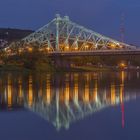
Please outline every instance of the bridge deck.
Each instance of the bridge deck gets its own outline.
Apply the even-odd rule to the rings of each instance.
[[[137,50],[96,50],[92,51],[94,50],[88,51],[69,51],[63,52],[59,51],[51,52],[48,53],[49,56],[101,56],[116,55],[140,55],[140,49],[135,49]]]

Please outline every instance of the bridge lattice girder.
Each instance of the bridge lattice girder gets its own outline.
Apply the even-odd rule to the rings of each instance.
[[[63,18],[58,15],[56,15],[58,16],[49,23],[35,32],[26,37],[21,41],[24,42],[24,46],[35,43],[37,43],[42,49],[45,48],[50,51],[76,51],[80,50],[81,51],[92,50],[111,49],[117,49],[121,50],[128,49],[135,49],[135,47],[121,42],[115,40],[104,36],[77,24],[73,22],[66,16]]]

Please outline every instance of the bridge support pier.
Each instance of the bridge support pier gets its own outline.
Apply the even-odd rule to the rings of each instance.
[[[61,68],[69,70],[71,68],[71,64],[70,60],[60,57],[54,57],[53,60],[53,65],[54,65],[56,69],[61,69]]]

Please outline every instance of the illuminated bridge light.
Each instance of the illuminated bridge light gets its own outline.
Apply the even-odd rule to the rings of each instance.
[[[90,45],[85,45],[85,49],[86,47],[88,50],[89,46]]]
[[[31,47],[27,47],[27,50],[30,52],[34,51],[33,50],[33,48]]]
[[[120,65],[121,68],[125,68],[127,65],[123,62],[121,62]]]
[[[78,50],[78,47],[73,48],[76,50]]]
[[[18,50],[20,54],[21,53],[23,52],[23,49],[20,49]]]
[[[113,49],[115,49],[116,48],[116,44],[113,43],[109,46]]]
[[[63,48],[67,51],[70,49],[69,45],[67,45]]]
[[[50,49],[50,47],[47,47],[46,50],[49,51]]]

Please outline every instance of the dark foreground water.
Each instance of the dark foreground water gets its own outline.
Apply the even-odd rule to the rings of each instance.
[[[71,73],[51,75],[49,74],[27,74],[11,72],[0,72],[0,140],[140,140],[140,72],[123,72],[93,73]]]

